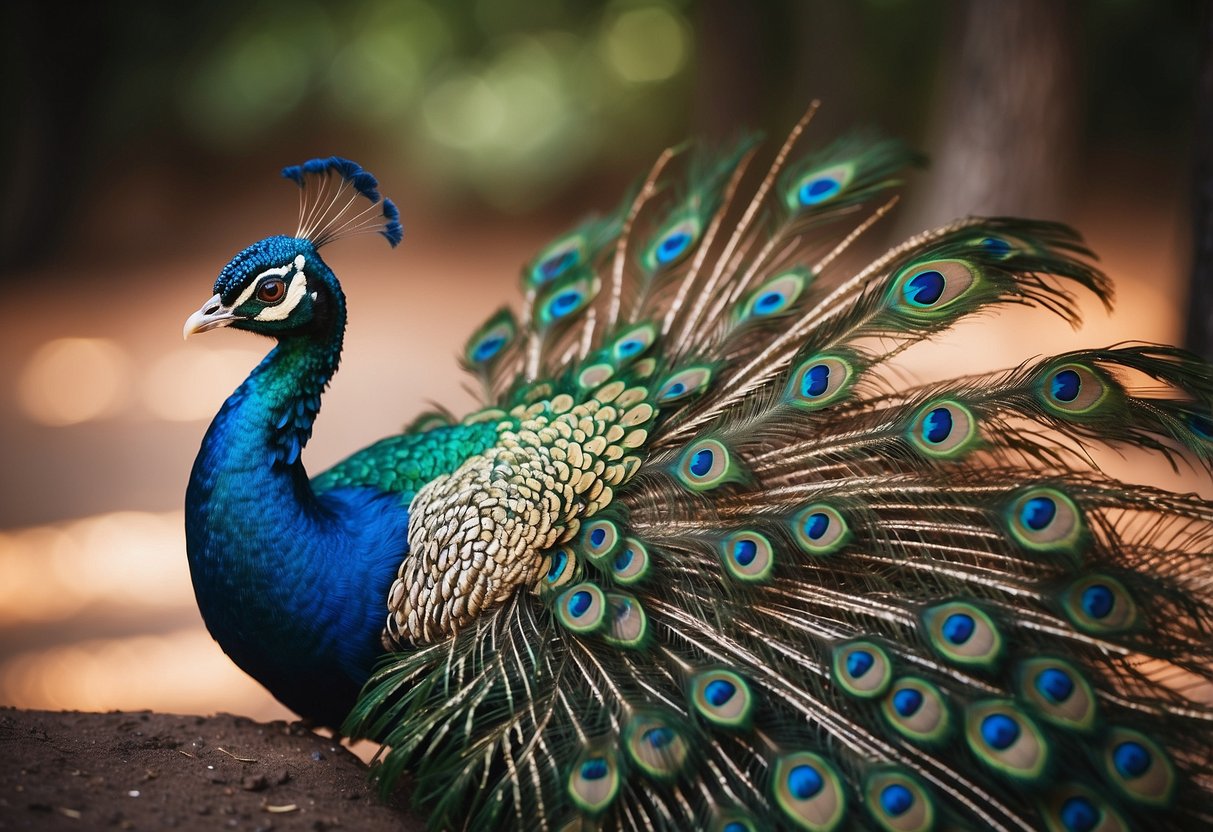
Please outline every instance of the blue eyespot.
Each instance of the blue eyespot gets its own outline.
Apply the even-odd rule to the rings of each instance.
[[[756,541],[748,538],[742,538],[735,542],[733,548],[733,557],[736,562],[742,566],[748,566],[755,558],[758,550]]]
[[[613,566],[615,571],[620,572],[626,570],[635,557],[635,553],[631,547],[625,547],[616,555]]]
[[[580,776],[586,780],[597,780],[601,779],[607,775],[609,770],[605,759],[601,758],[592,758],[582,763],[580,770]]]
[[[787,782],[790,793],[798,800],[807,800],[820,792],[824,785],[824,781],[821,773],[811,766],[803,763],[792,768],[787,777]]]
[[[830,370],[827,364],[822,363],[811,367],[802,375],[801,394],[807,398],[816,398],[825,393],[829,386]]]
[[[905,786],[896,783],[886,786],[880,793],[881,806],[890,816],[897,817],[903,814],[911,808],[914,802],[914,796]]]
[[[1010,717],[1000,713],[993,713],[982,719],[980,728],[983,739],[991,747],[1000,751],[1009,748],[1019,738],[1021,730],[1017,722]]]
[[[1066,369],[1056,373],[1051,382],[1052,396],[1059,401],[1072,402],[1078,397],[1081,387],[1081,376],[1074,370]]]
[[[946,282],[944,275],[939,271],[933,269],[920,272],[904,284],[903,292],[906,298],[913,304],[920,307],[931,306],[941,298],[945,290]]]
[[[591,544],[595,547],[600,547],[605,539],[606,537],[606,531],[603,527],[598,527],[591,532],[590,539]]]
[[[676,231],[665,238],[659,245],[656,251],[657,262],[663,265],[670,263],[686,251],[692,241],[691,235],[684,231]]]
[[[922,705],[924,698],[919,690],[907,687],[899,690],[894,694],[892,704],[897,713],[903,717],[909,717],[916,713]]]
[[[693,457],[689,466],[691,473],[697,476],[702,477],[707,475],[711,469],[714,461],[714,453],[709,449],[703,449],[696,452]]]
[[[825,535],[829,528],[830,524],[830,519],[828,515],[823,512],[816,512],[809,515],[804,524],[804,530],[807,536],[813,540],[819,540]]]
[[[1081,796],[1075,796],[1066,800],[1063,804],[1060,811],[1060,818],[1065,828],[1071,832],[1089,832],[1094,829],[1099,819],[1099,811],[1090,800]]]
[[[863,677],[872,667],[876,663],[873,654],[865,650],[855,650],[846,656],[846,666],[848,674],[853,678],[858,679]]]
[[[674,740],[676,735],[673,730],[664,726],[649,729],[643,734],[643,738],[655,749],[660,749],[668,745]]]
[[[553,318],[559,318],[564,316],[576,309],[582,299],[582,295],[579,291],[569,290],[557,296],[551,303],[550,308]]]
[[[829,199],[839,193],[842,187],[841,181],[828,176],[824,176],[812,180],[804,184],[798,191],[798,198],[801,204],[807,206],[819,204]]]
[[[754,305],[755,312],[761,315],[768,314],[778,310],[782,305],[784,298],[779,292],[767,292],[758,298]]]
[[[617,350],[620,356],[627,357],[636,354],[645,347],[644,342],[633,339],[625,341],[618,345]]]
[[[497,354],[506,343],[506,339],[501,336],[496,336],[486,340],[476,347],[473,356],[474,360],[481,362],[485,361]]]
[[[1048,527],[1055,517],[1057,512],[1057,503],[1051,498],[1044,495],[1031,498],[1024,502],[1020,512],[1020,519],[1024,526],[1035,531],[1041,531]]]
[[[728,681],[723,679],[715,679],[707,684],[704,690],[704,697],[708,703],[715,707],[721,707],[734,697],[737,689],[735,685]]]
[[[952,432],[953,426],[953,419],[951,411],[943,406],[934,409],[928,413],[923,421],[923,433],[926,440],[931,443],[936,444],[944,442]]]
[[[687,388],[685,384],[681,382],[675,382],[668,387],[662,394],[662,398],[669,398],[678,396],[685,392]]]
[[[1125,741],[1116,747],[1113,752],[1113,762],[1118,772],[1126,779],[1133,779],[1142,776],[1150,768],[1152,761],[1149,751],[1139,743],[1132,741]]]
[[[1047,699],[1055,703],[1062,703],[1069,699],[1074,690],[1074,682],[1066,672],[1056,668],[1047,668],[1037,676],[1034,683],[1038,692]]]
[[[578,251],[574,248],[553,255],[542,262],[538,268],[540,283],[546,283],[560,276],[577,263],[579,256]]]
[[[1107,586],[1100,584],[1093,584],[1085,589],[1081,595],[1081,602],[1084,612],[1093,619],[1102,619],[1108,616],[1115,604],[1115,598],[1112,592]]]
[[[966,613],[952,613],[943,623],[941,632],[945,639],[954,645],[964,645],[974,633],[976,626],[974,619]]]
[[[999,256],[1005,255],[1013,249],[1007,241],[997,237],[986,237],[981,242],[981,246],[989,253]]]
[[[559,548],[553,556],[551,564],[547,574],[547,580],[552,583],[556,582],[564,572],[568,562],[568,553],[564,550]]]
[[[572,594],[567,603],[567,608],[570,614],[576,618],[582,616],[591,606],[593,599],[590,593],[584,590],[581,590]]]

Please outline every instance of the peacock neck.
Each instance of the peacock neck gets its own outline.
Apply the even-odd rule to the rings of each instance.
[[[198,604],[210,632],[232,658],[292,709],[330,724],[339,724],[380,650],[378,640],[387,589],[407,539],[407,506],[352,493],[315,494],[300,458],[320,405],[320,397],[339,363],[344,325],[343,312],[325,337],[283,338],[225,403],[206,434],[192,472],[186,500],[187,549]],[[400,542],[396,552],[372,538],[380,533]]]

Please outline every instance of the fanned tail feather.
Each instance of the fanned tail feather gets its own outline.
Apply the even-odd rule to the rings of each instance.
[[[1036,359],[1005,371],[908,386],[895,377],[889,359],[970,316],[1011,304],[1039,307],[1077,325],[1075,289],[1109,301],[1112,288],[1074,232],[1053,223],[973,218],[916,237],[855,272],[838,255],[886,209],[900,169],[918,158],[897,143],[857,136],[803,155],[797,148],[805,120],[744,204],[739,201],[755,148],[748,138],[714,162],[691,153],[687,186],[665,181],[678,159],[668,154],[615,214],[583,224],[545,249],[524,271],[525,312],[497,312],[470,340],[462,358],[487,391],[485,419],[562,394],[590,398],[613,378],[643,387],[658,413],[635,471],[571,542],[546,551],[544,578],[448,640],[385,659],[346,727],[387,743],[380,775],[388,787],[407,767],[435,828],[654,829],[879,828],[901,832],[939,828],[1090,830],[1197,828],[1212,823],[1213,506],[1198,497],[1118,481],[1098,469],[1097,448],[1142,448],[1209,474],[1213,463],[1213,373],[1200,359],[1173,348],[1135,343]]]

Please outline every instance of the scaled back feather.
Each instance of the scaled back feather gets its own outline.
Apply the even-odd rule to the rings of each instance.
[[[384,744],[375,773],[386,791],[410,771],[414,799],[437,829],[651,830],[1046,829],[1058,832],[1203,828],[1213,824],[1213,506],[1199,497],[1120,481],[1099,469],[1099,449],[1143,449],[1208,475],[1213,455],[1213,372],[1199,358],[1170,347],[1135,342],[1030,359],[1015,368],[927,383],[908,382],[891,360],[916,343],[944,337],[958,320],[1021,304],[1077,325],[1079,293],[1110,301],[1112,288],[1075,232],[1057,223],[974,217],[914,237],[859,268],[849,264],[853,242],[891,208],[904,169],[919,158],[898,142],[861,134],[813,149],[805,116],[763,173],[753,137],[717,154],[691,146],[667,153],[614,212],[577,224],[522,267],[522,310],[500,309],[470,336],[458,360],[483,389],[483,407],[461,418],[437,410],[309,480],[299,455],[337,362],[345,323],[344,294],[316,249],[352,228],[400,239],[398,214],[361,167],[333,156],[283,171],[304,189],[299,236],[258,242],[233,260],[186,332],[228,325],[277,338],[277,346],[224,406],[205,438],[187,492],[187,539],[196,592],[207,627],[236,662],[302,716]]]

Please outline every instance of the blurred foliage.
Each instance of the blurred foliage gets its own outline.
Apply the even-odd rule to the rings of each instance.
[[[40,0],[8,0],[0,11],[5,118],[0,137],[5,166],[0,214],[0,257],[11,260],[54,243],[57,216],[117,148],[168,157],[245,158],[306,143],[312,153],[336,146],[365,148],[409,166],[414,178],[503,211],[525,211],[567,195],[579,182],[604,170],[634,170],[659,146],[698,132],[784,124],[818,95],[842,121],[874,122],[896,132],[919,138],[957,38],[958,0],[774,0],[751,4],[720,0],[218,0],[179,4],[152,0],[83,4],[69,12]],[[1077,3],[1087,143],[1173,141],[1190,127],[1203,4],[1194,0],[1087,0]]]

